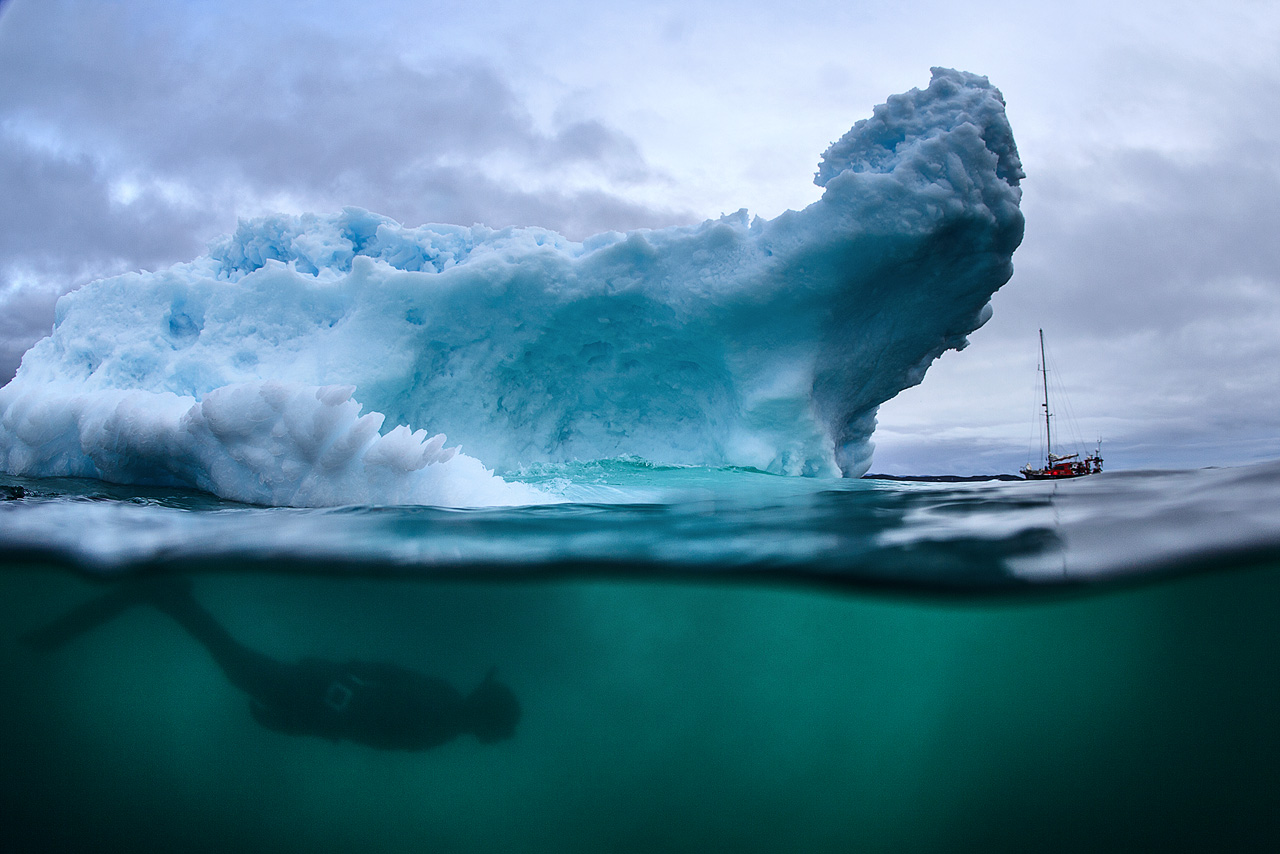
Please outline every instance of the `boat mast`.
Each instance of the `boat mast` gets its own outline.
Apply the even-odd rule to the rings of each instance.
[[[1049,466],[1052,466],[1052,451],[1050,421],[1050,416],[1047,386],[1047,361],[1045,355],[1045,350],[1043,329],[1039,329],[1041,356],[1041,365],[1043,377],[1044,391],[1044,401],[1043,405],[1045,413],[1046,431],[1046,441],[1047,461]]]

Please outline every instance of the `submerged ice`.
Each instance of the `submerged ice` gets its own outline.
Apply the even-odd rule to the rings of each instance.
[[[662,463],[746,466],[785,474],[858,475],[868,468],[877,406],[921,379],[930,362],[988,319],[990,295],[1008,280],[1024,223],[1019,209],[1021,168],[999,91],[980,76],[936,68],[928,88],[892,97],[826,151],[818,168],[821,200],[768,221],[739,212],[692,227],[599,234],[578,244],[548,230],[425,225],[413,229],[363,210],[250,220],[193,262],[101,280],[62,298],[52,334],[29,350],[14,380],[0,391],[0,468],[13,475],[84,475],[121,482],[186,485],[261,504],[417,503],[455,505],[531,502],[538,493],[492,475],[535,463],[636,456]],[[467,450],[452,457],[440,432]]]

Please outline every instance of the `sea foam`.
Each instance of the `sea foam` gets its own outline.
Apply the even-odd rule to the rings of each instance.
[[[580,243],[543,229],[424,225],[413,229],[355,207],[334,215],[275,216],[246,221],[202,257],[167,269],[100,280],[62,298],[52,334],[29,350],[14,380],[0,391],[0,470],[25,476],[80,475],[116,481],[196,486],[226,497],[266,504],[416,503],[462,505],[535,502],[539,493],[493,476],[528,464],[634,456],[662,463],[751,467],[784,474],[859,475],[869,467],[877,406],[921,379],[930,362],[988,319],[990,295],[1012,275],[1011,256],[1021,239],[1020,165],[1000,93],[980,76],[936,68],[928,88],[892,97],[825,152],[818,169],[821,200],[768,221],[741,211],[691,227],[598,234]],[[468,449],[450,460],[429,433],[445,432]]]

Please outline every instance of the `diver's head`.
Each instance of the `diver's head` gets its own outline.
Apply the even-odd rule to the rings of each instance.
[[[511,738],[521,714],[520,704],[511,689],[494,678],[496,672],[496,668],[490,670],[483,681],[464,701],[469,729],[481,742],[490,743]]]

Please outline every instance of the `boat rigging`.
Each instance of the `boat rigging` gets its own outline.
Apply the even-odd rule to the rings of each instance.
[[[1078,453],[1062,455],[1053,453],[1051,421],[1052,414],[1050,410],[1047,379],[1048,372],[1046,359],[1043,329],[1039,329],[1044,398],[1042,405],[1044,410],[1046,443],[1046,460],[1043,468],[1037,468],[1029,463],[1020,470],[1025,479],[1057,479],[1079,477],[1102,472],[1103,460],[1100,455],[1100,440],[1098,450],[1080,460]]]

